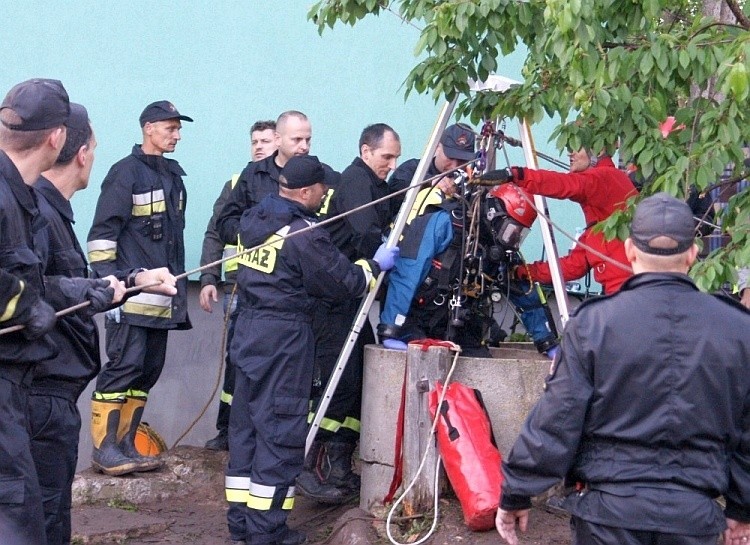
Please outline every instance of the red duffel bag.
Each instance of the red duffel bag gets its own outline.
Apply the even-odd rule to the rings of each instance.
[[[449,384],[443,401],[440,408],[440,416],[436,431],[438,447],[447,476],[461,504],[465,523],[471,530],[482,531],[494,528],[495,517],[498,507],[502,480],[501,465],[501,456],[495,442],[489,417],[483,402],[480,392],[460,383],[453,382]],[[442,389],[442,384],[438,382],[429,396],[430,411],[434,420],[437,405]]]

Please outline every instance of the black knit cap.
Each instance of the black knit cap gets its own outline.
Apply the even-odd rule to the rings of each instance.
[[[326,183],[326,175],[322,164],[316,156],[308,155],[291,157],[282,169],[280,175],[284,177],[284,182],[280,182],[282,186],[288,189],[298,189],[311,186],[317,183]]]
[[[49,129],[65,125],[70,113],[70,104],[68,94],[60,81],[51,79],[35,78],[16,84],[8,93],[0,106],[0,110],[7,108],[11,109],[21,118],[21,122],[17,124],[3,123],[10,129],[20,131],[31,131]]]
[[[686,203],[677,199],[665,192],[661,192],[644,199],[636,207],[630,229],[630,237],[637,248],[646,253],[657,255],[673,255],[685,252],[693,245],[695,234],[695,223],[691,209]],[[675,242],[674,248],[657,248],[650,245],[656,237],[666,237]]]
[[[162,100],[150,104],[144,109],[139,118],[140,126],[143,127],[147,123],[167,120],[172,119],[178,119],[184,121],[192,122],[194,120],[187,116],[181,115],[174,105],[170,102],[166,100]]]

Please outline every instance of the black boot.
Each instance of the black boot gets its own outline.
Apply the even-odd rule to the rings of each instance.
[[[302,495],[320,503],[331,504],[342,504],[351,499],[351,495],[340,489],[325,483],[322,477],[322,467],[325,457],[325,452],[321,441],[315,440],[305,459],[303,470],[296,481],[296,487]]]
[[[229,451],[228,440],[228,431],[225,429],[221,429],[217,435],[217,436],[209,440],[205,444],[205,448],[209,450],[218,451]]]
[[[308,540],[305,534],[295,530],[287,528],[286,532],[282,538],[275,542],[279,545],[300,545],[304,544]]]
[[[326,483],[345,490],[349,493],[359,495],[361,482],[360,476],[356,474],[352,471],[352,456],[357,444],[350,442],[334,441],[330,441],[325,444],[326,452],[330,469]]]

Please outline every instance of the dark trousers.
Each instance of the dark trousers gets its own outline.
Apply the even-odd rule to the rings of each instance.
[[[0,372],[0,542],[4,545],[46,545],[42,496],[36,470],[31,453],[28,413],[28,387],[6,379]]]
[[[105,332],[106,352],[109,360],[98,376],[96,384],[96,391],[102,393],[113,393],[124,394],[131,390],[147,393],[156,383],[163,369],[166,356],[168,330],[150,328],[115,322],[107,317],[105,321]]]
[[[227,323],[227,330],[225,346],[225,366],[221,396],[216,424],[216,429],[220,431],[228,431],[231,406],[234,392],[235,372],[235,367],[230,356],[230,348],[234,333],[235,325],[237,314],[237,295],[232,300],[231,293],[225,293],[223,306],[225,317],[228,310],[230,312],[229,319]]]
[[[573,545],[697,545],[716,545],[718,537],[717,535],[705,535],[701,536],[677,534],[672,534],[650,531],[631,530],[598,524],[586,521],[578,517],[572,517],[570,522],[573,541]]]
[[[47,538],[47,545],[69,545],[71,537],[71,513],[72,485],[78,457],[78,448],[81,420],[74,396],[68,398],[51,395],[37,395],[33,389],[29,405],[31,433],[31,449],[41,489]]]
[[[305,439],[307,434],[307,415],[312,377],[314,341],[309,323],[295,320],[253,319],[253,311],[239,312],[231,351],[236,364],[235,387],[229,426],[229,460],[226,477],[227,498],[235,498],[227,518],[233,539],[238,528],[234,519],[243,510],[245,517],[245,539],[248,545],[268,544],[282,538],[287,531],[286,521],[294,500],[294,483],[303,467]]]
[[[346,442],[356,442],[359,437],[363,372],[364,348],[366,344],[374,344],[375,340],[369,321],[366,321],[359,335],[326,413],[317,436],[325,441],[334,438]],[[343,348],[360,305],[360,300],[356,299],[335,305],[319,304],[316,308],[313,320],[313,327],[315,335],[315,355],[316,373],[319,372],[319,386],[313,389],[313,407],[316,407],[335,368],[340,354]]]

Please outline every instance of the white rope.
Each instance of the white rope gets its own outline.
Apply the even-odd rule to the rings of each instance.
[[[445,380],[443,386],[436,408],[435,414],[428,438],[428,444],[423,455],[419,466],[412,480],[401,495],[397,499],[389,510],[386,520],[386,531],[389,541],[394,545],[419,545],[427,540],[434,532],[437,526],[439,510],[439,474],[441,463],[441,459],[439,455],[436,464],[434,482],[435,480],[434,497],[434,512],[432,525],[427,533],[417,541],[409,543],[402,543],[397,541],[392,535],[390,526],[393,515],[397,507],[405,498],[415,484],[426,463],[427,456],[430,451],[430,445],[436,445],[435,441],[431,440],[435,432],[440,415],[440,408],[444,400],[451,378],[456,367],[461,350],[460,346],[452,342],[450,349],[455,351],[455,356]]]

